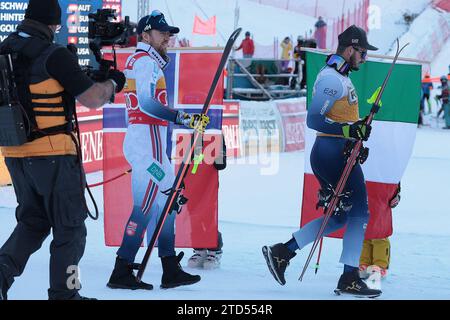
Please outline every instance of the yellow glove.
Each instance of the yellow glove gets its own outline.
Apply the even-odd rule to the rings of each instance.
[[[210,121],[209,117],[207,115],[201,114],[189,114],[179,110],[176,119],[176,124],[184,125],[185,126],[192,129],[196,130],[200,133],[204,133],[206,128]]]

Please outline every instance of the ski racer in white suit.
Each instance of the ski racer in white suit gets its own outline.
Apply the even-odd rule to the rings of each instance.
[[[152,289],[152,285],[137,281],[133,272],[133,264],[147,227],[151,219],[158,219],[167,199],[165,192],[170,190],[175,179],[170,161],[166,153],[166,137],[168,121],[204,132],[209,121],[209,117],[199,114],[188,114],[182,111],[177,111],[168,107],[166,83],[163,71],[170,61],[166,52],[170,36],[179,32],[179,28],[168,25],[162,13],[155,10],[152,14],[141,19],[138,24],[137,30],[139,37],[136,52],[128,58],[124,72],[127,78],[125,94],[128,119],[128,126],[123,148],[125,157],[132,167],[133,210],[125,229],[123,241],[118,251],[115,267],[108,284],[109,288],[142,289]],[[174,226],[176,213],[176,207],[166,219],[158,239],[158,254],[162,261],[163,271],[161,288],[170,288],[200,282],[200,276],[191,275],[183,271],[179,265],[182,255],[176,256],[174,247],[175,235]]]

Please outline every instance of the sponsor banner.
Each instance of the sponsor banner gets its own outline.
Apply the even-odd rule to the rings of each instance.
[[[240,155],[254,155],[258,153],[287,152],[304,150],[305,144],[304,134],[306,115],[304,98],[294,99],[263,102],[241,101],[239,109],[239,127]]]
[[[84,167],[86,172],[88,173],[97,171],[102,170],[103,156],[103,128],[101,119],[96,121],[79,122],[80,128],[81,143],[80,145],[82,153],[82,158]]]
[[[232,157],[240,157],[240,149],[239,126],[239,110],[240,100],[224,100],[224,108],[223,115],[222,130],[227,148],[227,156]]]
[[[287,152],[304,150],[305,146],[305,134],[306,112],[306,98],[300,99],[293,99],[275,102],[276,105],[282,119],[283,143],[283,151]]]
[[[239,111],[239,122],[241,149],[241,154],[248,156],[264,153],[280,152],[282,149],[281,140],[280,117],[278,112],[272,102],[262,103],[263,102],[243,101],[242,100]]]

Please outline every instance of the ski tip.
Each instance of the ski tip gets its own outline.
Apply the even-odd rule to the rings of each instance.
[[[236,39],[238,37],[242,30],[242,28],[238,27],[240,28],[238,28],[232,33],[231,38]]]

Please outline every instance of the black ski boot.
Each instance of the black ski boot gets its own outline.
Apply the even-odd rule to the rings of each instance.
[[[373,298],[377,297],[381,295],[381,290],[370,289],[364,281],[360,278],[358,269],[351,272],[347,272],[342,274],[338,282],[337,289],[333,290],[337,295],[346,294],[352,295],[358,297],[364,297]]]
[[[286,283],[284,274],[286,269],[289,264],[289,262],[297,253],[290,251],[283,243],[279,243],[272,246],[265,246],[261,249],[266,260],[267,265],[269,269],[276,281],[282,285]]]
[[[144,282],[138,282],[134,274],[133,269],[133,264],[131,264],[127,261],[117,256],[114,268],[108,283],[107,284],[108,287],[114,289],[125,289],[138,290],[136,289],[152,290],[153,286]]]
[[[184,252],[180,252],[177,256],[161,257],[163,272],[161,283],[160,287],[164,289],[178,287],[178,286],[189,285],[199,282],[202,278],[198,275],[192,275],[183,271],[181,267],[180,262],[184,256]]]

